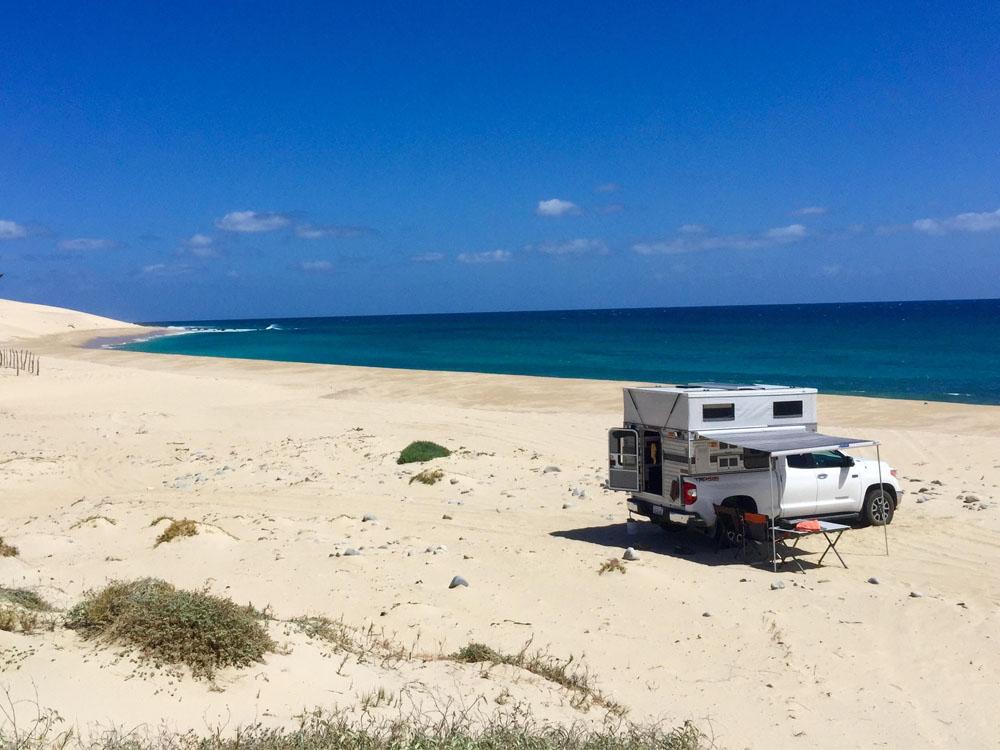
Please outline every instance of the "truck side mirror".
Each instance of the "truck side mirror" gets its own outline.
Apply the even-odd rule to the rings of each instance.
[[[851,467],[855,466],[855,459],[850,456],[845,456],[844,467]]]

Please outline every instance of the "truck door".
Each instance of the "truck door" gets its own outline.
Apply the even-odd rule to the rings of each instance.
[[[639,440],[637,431],[630,429],[611,429],[609,433],[609,474],[608,485],[610,489],[631,491],[636,492],[640,490]]]
[[[820,451],[812,454],[816,467],[817,489],[817,513],[857,512],[861,506],[860,490],[861,484],[858,470],[854,468],[854,462],[839,451]]]
[[[784,479],[780,504],[782,516],[788,518],[813,515],[817,512],[817,473],[812,454],[787,455],[784,459]]]

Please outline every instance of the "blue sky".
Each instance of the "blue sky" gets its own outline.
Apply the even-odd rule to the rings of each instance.
[[[545,3],[175,4],[157,10],[142,3],[8,5],[0,60],[0,295],[139,320],[526,309],[1000,297],[1000,6],[996,3],[717,3],[549,4]]]

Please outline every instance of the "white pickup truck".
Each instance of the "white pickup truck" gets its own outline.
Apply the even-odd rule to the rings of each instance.
[[[647,386],[624,388],[623,427],[609,429],[609,488],[629,492],[628,509],[664,525],[681,522],[710,530],[716,526],[715,505],[782,518],[856,516],[868,524],[889,524],[903,495],[894,469],[886,463],[847,456],[842,450],[878,446],[877,441],[824,434],[816,430],[816,389],[754,384],[699,383],[680,386]]]
[[[631,511],[665,523],[671,520],[711,528],[715,526],[715,505],[731,506],[743,511],[760,512],[771,516],[772,501],[777,511],[772,514],[777,518],[796,518],[842,516],[858,516],[863,523],[877,525],[890,523],[903,493],[898,482],[896,470],[883,461],[881,467],[881,479],[885,492],[879,492],[879,465],[873,460],[854,458],[835,449],[783,456],[775,459],[775,472],[761,470],[678,477],[671,481],[670,491],[663,504],[642,499],[642,494],[629,499],[628,506]]]

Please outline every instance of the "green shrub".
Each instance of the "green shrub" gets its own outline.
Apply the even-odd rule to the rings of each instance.
[[[66,626],[80,632],[84,637],[135,648],[145,657],[157,663],[188,665],[195,676],[212,677],[216,669],[229,666],[245,667],[262,660],[265,653],[274,650],[275,645],[261,622],[261,614],[249,606],[243,607],[226,598],[211,595],[205,591],[184,591],[158,579],[147,578],[128,582],[114,581],[101,591],[91,592],[67,614]]]
[[[437,458],[447,457],[451,454],[450,450],[442,446],[432,442],[426,441],[414,441],[402,450],[397,460],[397,464],[404,464],[416,462],[425,462]]]
[[[35,592],[27,589],[19,588],[9,588],[0,586],[0,598],[15,605],[31,610],[38,611],[50,611],[53,609],[51,605]]]

